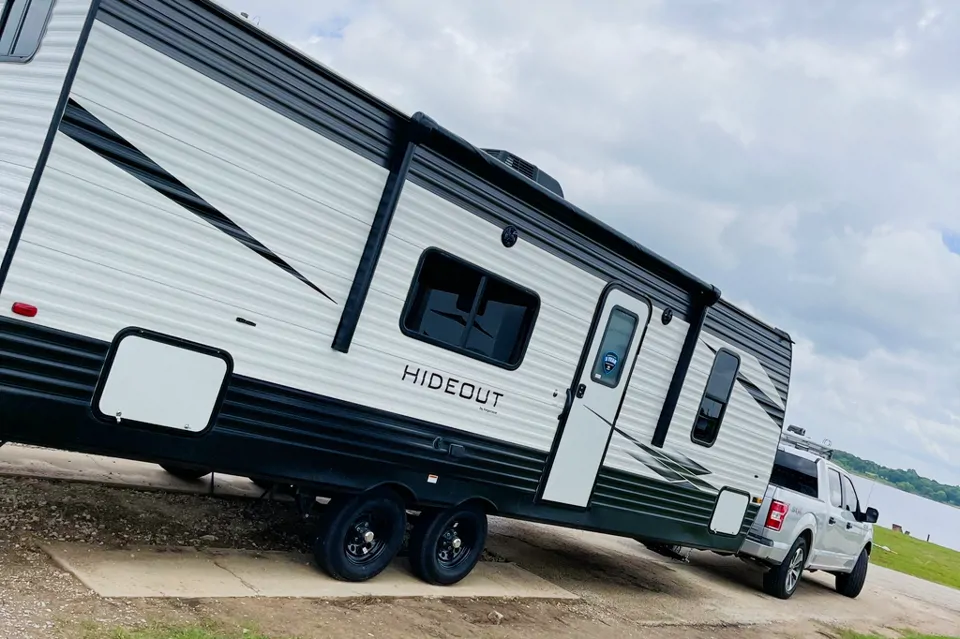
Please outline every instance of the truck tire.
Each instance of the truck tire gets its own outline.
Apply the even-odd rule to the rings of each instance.
[[[853,569],[850,573],[840,573],[836,575],[836,579],[835,586],[838,593],[850,598],[856,598],[861,592],[865,581],[869,563],[869,556],[864,548],[860,554],[856,563]]]
[[[766,593],[777,598],[786,600],[792,596],[799,584],[808,555],[808,546],[804,537],[799,537],[794,543],[781,564],[764,573],[763,580],[763,588]]]

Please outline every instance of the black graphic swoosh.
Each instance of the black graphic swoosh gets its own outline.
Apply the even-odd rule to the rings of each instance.
[[[335,304],[333,299],[288,263],[147,156],[128,141],[70,97],[59,128],[65,134],[139,180],[144,184],[186,209],[270,262],[293,276]]]

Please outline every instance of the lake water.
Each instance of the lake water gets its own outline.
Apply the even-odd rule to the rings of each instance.
[[[896,488],[851,474],[863,509],[872,506],[879,511],[878,525],[889,528],[894,524],[901,525],[904,531],[909,531],[911,536],[925,540],[929,534],[931,542],[960,551],[960,509],[915,495],[904,492]]]

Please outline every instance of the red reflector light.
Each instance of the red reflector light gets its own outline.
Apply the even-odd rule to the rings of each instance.
[[[776,531],[780,531],[789,510],[789,505],[775,500],[771,504],[766,520],[765,525],[766,528]]]
[[[32,318],[36,316],[38,311],[37,307],[25,303],[15,302],[12,306],[12,310],[14,314]]]

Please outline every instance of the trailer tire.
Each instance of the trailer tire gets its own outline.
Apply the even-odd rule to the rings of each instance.
[[[790,598],[798,587],[807,558],[808,546],[805,538],[801,536],[794,543],[781,564],[773,567],[763,575],[763,590],[769,595],[785,600]]]
[[[444,510],[423,512],[415,524],[409,540],[409,558],[412,570],[421,580],[434,585],[452,585],[464,579],[477,564],[484,550],[488,531],[487,514],[479,504],[474,503],[452,507]]]
[[[319,566],[330,576],[341,581],[360,582],[368,580],[380,574],[396,556],[402,544],[406,528],[406,517],[405,504],[396,492],[389,489],[378,489],[373,491],[331,502],[315,545],[315,558]]]
[[[173,476],[186,481],[194,481],[198,480],[212,472],[210,469],[196,466],[177,464],[159,464],[165,471]]]
[[[836,576],[835,585],[837,592],[847,597],[852,598],[858,597],[861,592],[864,585],[869,563],[869,558],[865,548],[860,554],[854,567],[851,573],[838,573]]]

